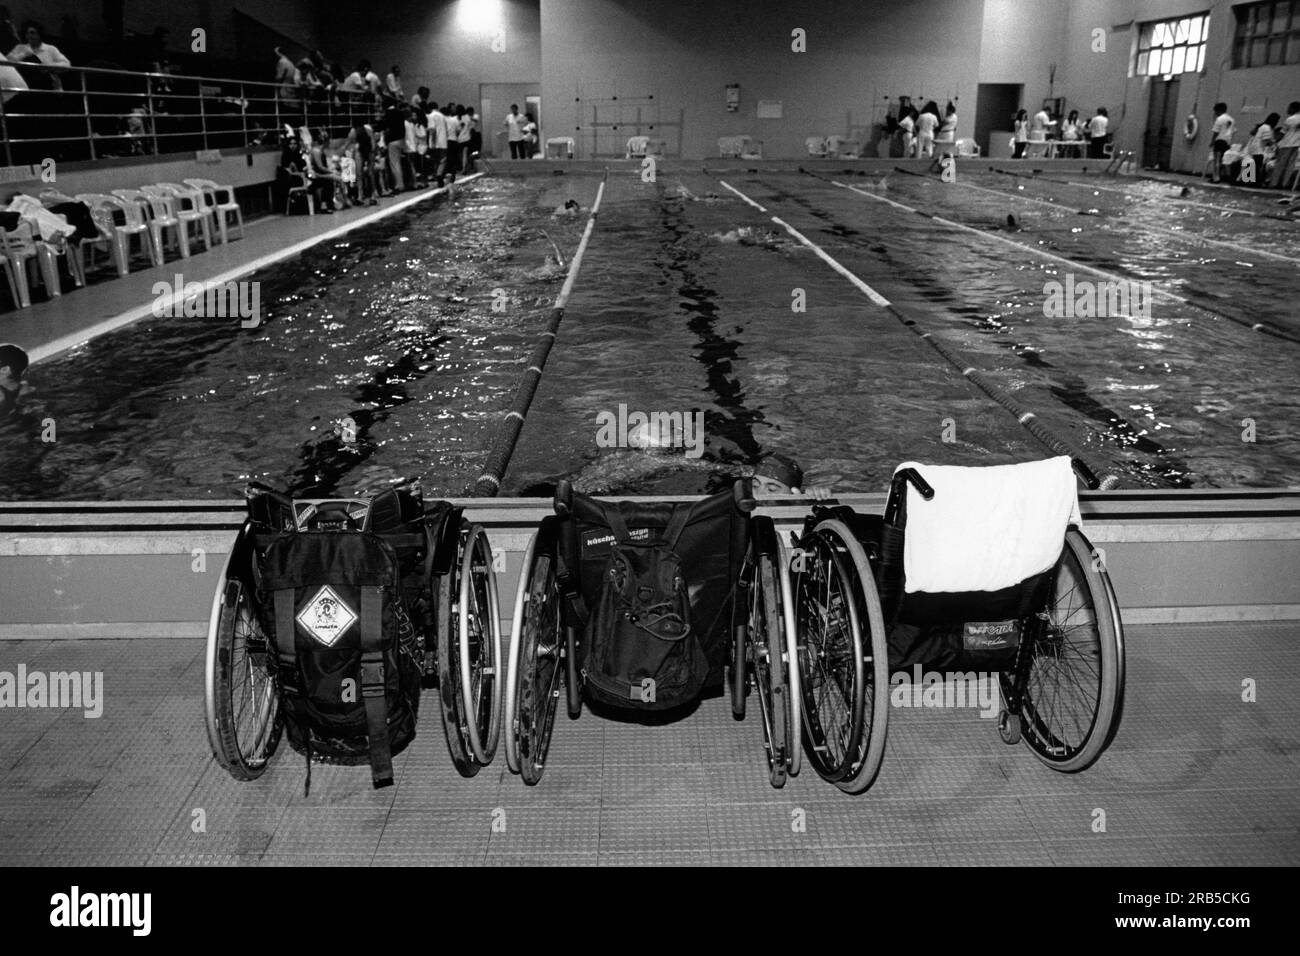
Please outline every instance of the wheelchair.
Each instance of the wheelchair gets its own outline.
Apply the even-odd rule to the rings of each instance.
[[[800,533],[792,533],[792,576],[803,710],[804,747],[817,773],[847,793],[864,793],[877,776],[885,747],[892,671],[901,657],[945,656],[950,663],[968,663],[976,655],[964,647],[954,652],[951,638],[957,628],[977,634],[1018,634],[1018,641],[987,658],[998,672],[1002,705],[997,727],[1005,744],[1023,742],[1047,765],[1063,773],[1084,770],[1102,754],[1118,726],[1123,700],[1125,658],[1120,610],[1107,572],[1087,538],[1075,524],[1068,523],[1055,565],[999,590],[928,593],[909,589],[904,565],[908,507],[935,499],[935,491],[916,467],[901,467],[893,477],[883,516],[861,515],[846,507],[815,506]],[[1099,484],[1084,464],[1070,463],[1088,487]],[[953,527],[954,536],[970,533]]]
[[[453,765],[462,776],[470,778],[493,759],[500,735],[500,680],[501,625],[492,553],[484,528],[468,523],[461,510],[441,501],[426,506],[417,488],[390,488],[371,497],[318,500],[294,499],[260,483],[246,487],[247,516],[228,555],[211,607],[206,656],[205,685],[206,726],[212,752],[223,768],[241,782],[261,777],[275,753],[287,719],[281,711],[282,680],[274,644],[276,612],[263,587],[264,560],[275,542],[302,531],[365,535],[396,562],[401,583],[399,601],[413,630],[422,687],[437,686],[446,740]]]
[[[574,492],[566,481],[559,484],[554,501],[555,514],[544,519],[528,542],[517,592],[509,646],[505,698],[505,749],[508,768],[532,786],[542,779],[562,695],[569,718],[578,718],[591,694],[581,662],[584,632],[578,605],[596,603],[601,587],[601,561],[595,544],[613,539],[612,522],[647,541],[664,538],[678,508],[690,509],[675,546],[689,590],[690,618],[701,639],[709,665],[709,677],[700,696],[729,687],[734,716],[743,718],[751,689],[760,713],[769,780],[778,789],[801,768],[801,695],[790,580],[784,571],[788,558],[770,517],[753,515],[755,504],[750,481],[742,480],[727,491],[687,504],[599,501]],[[616,510],[621,521],[609,517]]]

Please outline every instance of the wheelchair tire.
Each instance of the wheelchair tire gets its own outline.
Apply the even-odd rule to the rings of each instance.
[[[1122,704],[1125,665],[1122,624],[1118,605],[1106,571],[1095,562],[1092,544],[1073,526],[1067,532],[1042,635],[1034,646],[1020,711],[1023,740],[1044,763],[1061,772],[1077,772],[1091,765],[1105,749],[1117,728]],[[1004,673],[1004,695],[1007,681],[1014,678]]]
[[[492,761],[499,741],[501,692],[499,676],[501,652],[500,615],[492,552],[486,533],[481,526],[472,525],[465,536],[458,585],[458,608],[455,653],[459,680],[461,725],[467,742],[477,762],[485,766]]]
[[[526,784],[535,785],[542,777],[559,700],[564,670],[561,647],[564,637],[560,595],[556,575],[556,531],[554,518],[546,518],[530,541],[525,552],[514,610],[506,685],[506,755],[509,768],[523,777]]]
[[[753,685],[759,704],[771,785],[778,789],[784,786],[792,765],[791,749],[799,742],[791,683],[788,679],[787,618],[781,581],[781,559],[778,541],[769,517],[756,517],[754,521],[755,534],[742,573],[750,575],[748,593],[750,599],[744,663]]]
[[[248,524],[239,533],[228,557],[211,608],[205,666],[205,714],[210,746],[219,764],[237,780],[252,780],[264,773],[279,744],[283,728],[279,716],[279,694],[273,667],[268,664],[271,648],[253,607],[250,573],[254,556]]]
[[[842,575],[846,589],[850,645],[840,650],[854,654],[853,676],[856,683],[846,694],[843,716],[849,718],[849,730],[832,765],[827,759],[830,749],[815,751],[819,739],[813,717],[821,718],[821,706],[814,689],[805,689],[804,739],[810,756],[819,764],[818,772],[846,793],[862,793],[872,785],[879,771],[886,742],[889,705],[889,679],[887,633],[872,566],[864,548],[850,529],[840,520],[830,519],[819,522],[802,544],[805,550],[805,569],[809,560],[808,545],[814,545],[813,561],[823,554],[832,560],[833,575]],[[818,681],[811,668],[814,642],[806,640],[805,628],[801,625],[800,636],[804,649],[800,656],[804,688]],[[804,597],[810,597],[805,590],[800,598],[798,612],[820,609],[805,607]],[[844,693],[844,684],[837,681],[837,689]]]
[[[463,715],[463,696],[461,688],[461,672],[457,658],[460,644],[458,633],[459,615],[455,610],[461,590],[460,579],[464,555],[463,533],[458,531],[453,539],[457,541],[457,553],[447,573],[435,575],[430,585],[435,594],[436,642],[432,650],[437,674],[438,697],[449,756],[458,774],[466,778],[474,777],[482,767],[470,744]],[[435,547],[435,543],[430,541],[429,548]]]
[[[576,628],[565,626],[566,696],[568,716],[573,720],[581,716],[583,704],[583,688],[579,667],[578,637]]]

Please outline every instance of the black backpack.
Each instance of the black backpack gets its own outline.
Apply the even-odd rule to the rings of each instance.
[[[373,500],[362,527],[342,508],[305,506],[295,501],[296,526],[283,529],[259,560],[259,604],[273,616],[266,624],[279,679],[280,705],[291,747],[307,757],[309,789],[311,760],[349,764],[370,763],[375,789],[393,784],[392,757],[408,745],[415,734],[425,657],[424,630],[411,620],[426,613],[421,602],[412,604],[395,543],[410,557],[426,558],[422,531],[397,537],[368,531],[376,512],[403,514],[418,509],[418,501],[410,496],[390,499],[388,491]]]
[[[634,537],[617,507],[608,508],[605,515],[612,534],[597,599],[588,618],[579,606],[578,617],[585,620],[580,665],[588,694],[597,701],[621,708],[659,711],[695,700],[708,677],[709,667],[699,632],[692,625],[688,583],[676,545],[691,515],[690,505],[676,505],[660,539],[651,539],[652,529],[638,529]]]

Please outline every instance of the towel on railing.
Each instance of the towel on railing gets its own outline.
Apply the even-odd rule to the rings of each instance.
[[[929,466],[907,461],[898,468],[914,467],[934,489],[934,498],[927,502],[908,484],[904,560],[905,591],[926,593],[993,591],[1012,586],[1054,566],[1060,556],[1067,524],[1080,524],[1075,477],[1068,456],[1028,463],[985,467]]]

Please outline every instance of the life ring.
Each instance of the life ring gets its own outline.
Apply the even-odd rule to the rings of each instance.
[[[1195,139],[1199,131],[1199,123],[1195,114],[1189,114],[1185,123],[1185,130],[1184,134],[1185,140],[1189,142]]]

